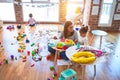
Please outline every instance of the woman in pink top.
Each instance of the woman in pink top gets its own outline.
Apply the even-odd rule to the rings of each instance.
[[[35,27],[36,22],[34,18],[32,18],[33,16],[30,12],[29,16],[30,18],[28,21],[29,26],[33,27],[34,25]]]

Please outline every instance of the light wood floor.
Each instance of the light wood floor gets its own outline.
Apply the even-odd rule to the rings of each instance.
[[[0,67],[0,80],[47,80],[47,78],[51,77],[53,73],[53,71],[50,71],[49,67],[53,65],[53,61],[54,55],[52,55],[52,59],[47,61],[45,56],[49,54],[49,52],[45,50],[47,50],[47,44],[46,40],[43,40],[46,38],[40,38],[39,39],[39,35],[33,33],[41,30],[42,30],[43,34],[41,35],[46,35],[45,30],[51,30],[52,32],[52,29],[58,30],[62,30],[62,26],[60,25],[40,25],[34,29],[35,28],[29,29],[28,27],[22,26],[22,29],[18,30],[15,27],[15,30],[10,31],[6,29],[7,25],[4,25],[2,31],[0,31],[0,43],[1,41],[5,49],[3,51],[1,48],[0,57],[0,61],[4,62],[3,63]],[[102,63],[97,64],[97,69],[96,80],[120,80],[120,33],[116,32],[108,32],[108,36],[104,37],[103,36],[103,41],[102,48],[103,48],[109,52],[111,52],[110,53],[106,55],[106,57],[107,61]],[[42,60],[38,62],[34,62],[31,57],[32,56],[27,56],[27,60],[26,62],[22,62],[22,59],[18,56],[25,55],[26,55],[28,50],[32,51],[31,50],[34,48],[29,47],[36,39],[38,40],[40,39],[40,44],[43,48],[43,53],[41,53],[43,57],[42,56]],[[18,43],[14,37],[15,35],[16,37],[18,32],[24,32],[27,34],[27,38],[30,39],[30,43],[25,45],[27,46],[25,51],[23,52],[25,53],[18,53],[17,50],[19,45],[18,44]],[[92,80],[93,72],[93,66],[88,66],[86,72],[85,80]],[[68,68],[66,67],[68,66],[58,66],[57,69],[57,77],[56,77],[52,80],[58,80],[59,75],[60,77],[60,72]],[[79,66],[71,66],[70,68],[74,69],[77,73],[79,78],[80,76],[81,78],[81,67]],[[99,45],[99,37],[95,37],[92,43],[92,46],[98,47]],[[17,57],[17,60],[13,60],[13,61],[10,59],[10,55],[15,55],[13,56]],[[8,64],[5,64],[5,63],[4,59],[8,59]],[[89,41],[91,38],[91,33],[89,33],[89,37],[88,35]],[[114,46],[109,46],[112,43],[114,43]],[[34,67],[31,67],[32,64],[35,64]],[[58,26],[59,26],[58,28],[54,28]],[[12,43],[13,45],[10,44]],[[36,37],[37,35],[38,37]],[[107,44],[108,46],[106,46]],[[51,27],[53,28],[50,28]]]

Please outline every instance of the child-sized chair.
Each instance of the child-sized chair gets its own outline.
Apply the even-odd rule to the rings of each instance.
[[[72,69],[68,69],[66,70],[61,72],[60,76],[58,80],[78,80],[76,72]]]

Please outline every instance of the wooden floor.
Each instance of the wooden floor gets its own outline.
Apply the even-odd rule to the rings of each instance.
[[[4,49],[4,51],[1,46],[0,53],[0,61],[2,61],[2,65],[0,65],[0,80],[47,80],[47,78],[51,77],[53,73],[53,71],[50,71],[49,67],[53,65],[53,61],[54,55],[52,55],[52,59],[50,60],[46,60],[46,55],[50,54],[49,53],[47,50],[47,42],[48,36],[50,39],[50,36],[48,34],[46,37],[46,31],[51,30],[52,32],[60,30],[62,30],[62,26],[60,25],[40,25],[35,28],[37,29],[30,29],[30,28],[25,26],[24,24],[22,27],[23,28],[19,30],[15,28],[15,30],[10,31],[6,29],[7,25],[4,25],[2,30],[0,32],[0,42],[2,42]],[[96,80],[120,80],[120,33],[116,32],[108,32],[108,36],[104,37],[103,36],[103,40],[102,49],[107,51],[108,52],[109,52],[106,56],[107,61],[102,63],[97,64],[97,69]],[[26,62],[22,62],[22,59],[19,57],[22,55],[27,55],[27,51],[30,50],[30,51],[35,48],[29,46],[34,42],[40,43],[40,45],[42,49],[42,53],[39,53],[43,56],[41,61],[35,62],[32,60],[31,56],[27,56],[27,60]],[[30,41],[30,43],[26,44],[26,50],[22,53],[18,53],[17,48],[18,50],[18,42],[15,37],[17,36],[18,32],[25,32],[27,36],[27,37]],[[93,74],[93,66],[88,66],[86,71],[85,80],[92,80]],[[68,66],[58,66],[57,69],[57,77],[51,80],[58,80],[59,77],[61,72],[62,71],[68,68],[66,67]],[[74,66],[69,67],[73,69],[77,72],[79,79],[81,76],[81,66],[74,65],[76,66]],[[92,46],[99,48],[99,38],[97,35],[92,42]],[[10,59],[10,55],[14,55],[17,59],[18,60],[12,60]],[[88,35],[89,41],[91,38],[91,33],[89,33],[89,37]],[[8,64],[5,63],[5,59],[8,59]],[[34,65],[32,68],[31,65],[34,64]],[[39,32],[40,33],[42,34],[40,36]],[[37,33],[38,31],[39,33]],[[51,35],[53,35],[52,33]],[[60,27],[57,27],[58,26]]]

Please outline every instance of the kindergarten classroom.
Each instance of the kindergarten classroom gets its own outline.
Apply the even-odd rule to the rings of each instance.
[[[0,80],[120,80],[120,0],[0,0]],[[57,44],[62,45],[62,40],[58,39],[63,31],[64,29],[64,23],[67,21],[72,21],[74,25],[74,29],[79,35],[79,31],[83,25],[83,24],[88,26],[87,38],[88,38],[88,45],[79,45],[79,49],[77,44],[72,45],[66,48],[65,44],[61,49],[57,49]],[[74,54],[79,53],[85,52],[86,55],[87,52],[95,56],[95,60],[89,63],[85,61],[83,61],[87,63],[81,63],[73,60]],[[33,17],[36,21],[36,25],[32,26],[28,26],[29,14],[32,13]],[[62,50],[66,51],[66,55],[70,60],[65,60],[60,57],[59,54]],[[48,50],[49,45],[56,50],[55,54],[50,53]],[[85,51],[81,51],[83,47]],[[82,58],[86,58],[86,56],[82,56]],[[87,55],[88,58],[91,55]],[[65,41],[66,44],[67,38]],[[79,58],[81,57],[76,57]]]

